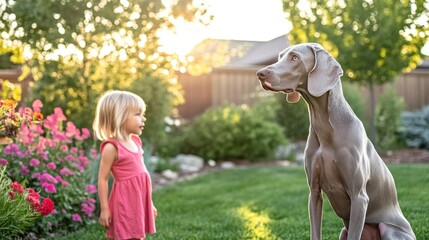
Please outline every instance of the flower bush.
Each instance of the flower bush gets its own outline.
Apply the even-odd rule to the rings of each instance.
[[[54,208],[54,202],[49,198],[44,198],[41,204],[40,199],[40,194],[31,188],[24,189],[21,184],[11,181],[5,174],[6,169],[4,166],[0,172],[0,230],[0,239],[13,238],[23,234],[25,230],[32,226],[39,217],[46,216],[52,212]]]
[[[79,129],[71,122],[66,122],[67,119],[61,108],[55,108],[53,114],[47,116],[42,125],[31,122],[23,125],[17,136],[16,143],[6,145],[0,154],[0,165],[7,165],[7,175],[15,181],[20,182],[31,188],[39,190],[54,201],[56,206],[54,212],[50,215],[41,219],[33,230],[37,235],[63,231],[72,231],[86,224],[95,222],[94,214],[96,189],[94,185],[88,184],[87,173],[94,159],[98,158],[97,150],[84,148],[91,133],[85,128]],[[43,104],[37,100],[33,104],[32,112],[39,112]],[[20,112],[25,114],[25,110]]]
[[[16,137],[17,134],[20,128],[22,123],[30,124],[33,123],[39,123],[43,119],[43,115],[38,111],[34,111],[30,108],[21,109],[21,113],[15,111],[16,105],[15,101],[10,99],[0,99],[0,137]]]

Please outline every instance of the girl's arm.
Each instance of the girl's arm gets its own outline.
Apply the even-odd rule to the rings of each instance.
[[[98,181],[98,191],[100,203],[101,210],[100,217],[99,221],[102,226],[107,227],[110,225],[111,219],[111,213],[108,204],[108,181],[111,168],[114,162],[117,157],[117,150],[115,146],[111,143],[106,143],[102,152],[101,157],[99,172]]]

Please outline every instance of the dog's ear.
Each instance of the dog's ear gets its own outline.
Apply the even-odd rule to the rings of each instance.
[[[310,45],[310,47],[313,52],[315,61],[314,62],[314,66],[308,74],[308,89],[310,94],[316,97],[320,97],[322,95],[326,92],[333,88],[343,74],[343,71],[339,63],[325,50],[318,44]]]

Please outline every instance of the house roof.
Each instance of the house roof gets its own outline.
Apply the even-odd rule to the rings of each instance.
[[[268,41],[254,41],[232,40],[211,39],[207,39],[202,42],[208,46],[204,51],[210,51],[215,52],[218,47],[222,44],[228,44],[228,48],[231,50],[236,49],[234,50],[242,51],[242,54],[238,54],[232,57],[229,62],[219,68],[224,69],[232,69],[252,67],[259,66],[264,66],[269,65],[277,61],[279,51],[280,52],[289,46],[287,35],[282,35],[280,36]],[[417,69],[429,69],[429,58],[425,58],[421,64],[417,66]],[[198,54],[198,50],[192,52]]]
[[[273,63],[277,61],[278,57],[278,53],[288,47],[288,41],[286,35],[282,35],[269,41],[263,42],[253,42],[253,47],[251,47],[245,55],[241,58],[237,57],[232,58],[230,62],[225,66],[230,67],[239,65],[240,66],[247,66],[252,65],[250,66],[261,65],[268,65]]]

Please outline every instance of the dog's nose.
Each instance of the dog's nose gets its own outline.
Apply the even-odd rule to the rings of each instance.
[[[257,75],[260,80],[264,80],[269,74],[269,70],[266,69],[262,69],[258,71],[257,74]]]

